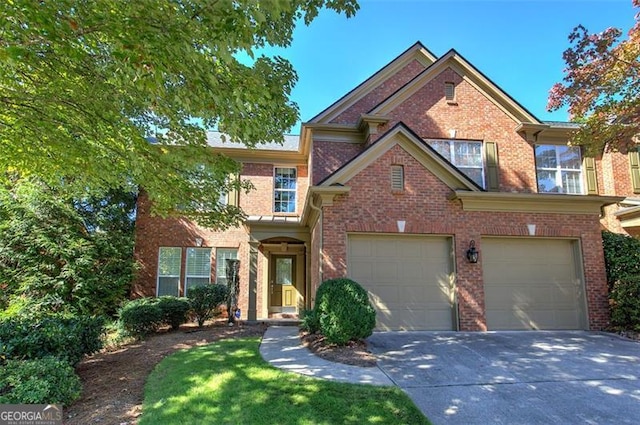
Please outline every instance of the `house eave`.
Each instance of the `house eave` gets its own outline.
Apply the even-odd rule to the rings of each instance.
[[[625,208],[618,211],[613,216],[617,217],[620,223],[623,228],[636,227],[640,226],[640,206],[635,206],[633,207]]]
[[[347,186],[336,185],[334,186],[310,186],[308,191],[302,216],[300,221],[303,225],[308,226],[314,213],[320,210],[324,206],[329,206],[333,205],[334,198],[339,195],[350,193],[351,187]],[[316,199],[319,203],[315,203]]]
[[[602,207],[620,202],[625,197],[607,196],[579,195],[551,194],[526,193],[489,192],[455,191],[449,196],[449,200],[460,200],[464,211],[514,212],[568,214],[595,214],[600,215]]]

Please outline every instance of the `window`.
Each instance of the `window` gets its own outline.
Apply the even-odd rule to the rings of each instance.
[[[404,171],[402,165],[391,165],[391,189],[395,191],[400,191],[404,190]]]
[[[484,171],[482,149],[482,141],[439,140],[426,140],[429,145],[458,169],[481,187],[484,187]]]
[[[187,296],[189,288],[191,288],[206,285],[210,283],[211,269],[211,248],[187,248],[186,257],[186,264],[185,287],[184,295]]]
[[[227,278],[226,273],[227,269],[225,260],[230,259],[237,259],[237,249],[218,248],[216,251],[216,283],[221,284],[227,284]]]
[[[582,172],[581,167],[582,161],[580,148],[575,146],[557,145],[535,145],[536,172],[537,176],[538,192],[543,193],[555,193],[578,194],[583,193],[582,184]]]
[[[157,296],[162,296],[167,295],[178,296],[180,279],[182,250],[180,247],[160,247],[159,251],[158,268]]]
[[[296,178],[296,168],[282,168],[276,167],[274,174],[274,212],[281,213],[292,213],[296,211],[296,189],[297,185]]]

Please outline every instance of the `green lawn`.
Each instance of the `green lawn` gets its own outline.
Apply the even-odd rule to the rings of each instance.
[[[210,345],[179,352],[164,359],[149,376],[145,389],[145,397],[140,425],[233,424],[244,425],[267,424],[395,424],[430,424],[405,393],[396,387],[382,387],[346,384],[316,379],[282,371],[266,363],[259,354],[259,338],[222,340]]]

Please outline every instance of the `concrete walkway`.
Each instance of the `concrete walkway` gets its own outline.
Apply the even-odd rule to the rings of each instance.
[[[260,347],[260,352],[264,360],[278,368],[308,376],[350,383],[390,386],[395,385],[384,372],[377,367],[360,367],[331,362],[323,359],[315,355],[308,349],[301,344],[298,326],[269,326],[264,335]]]

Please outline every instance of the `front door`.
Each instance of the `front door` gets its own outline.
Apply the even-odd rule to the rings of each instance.
[[[296,303],[297,293],[295,281],[295,270],[296,256],[288,255],[272,255],[270,287],[270,306],[272,311],[276,311],[283,312],[290,311],[296,308]]]

